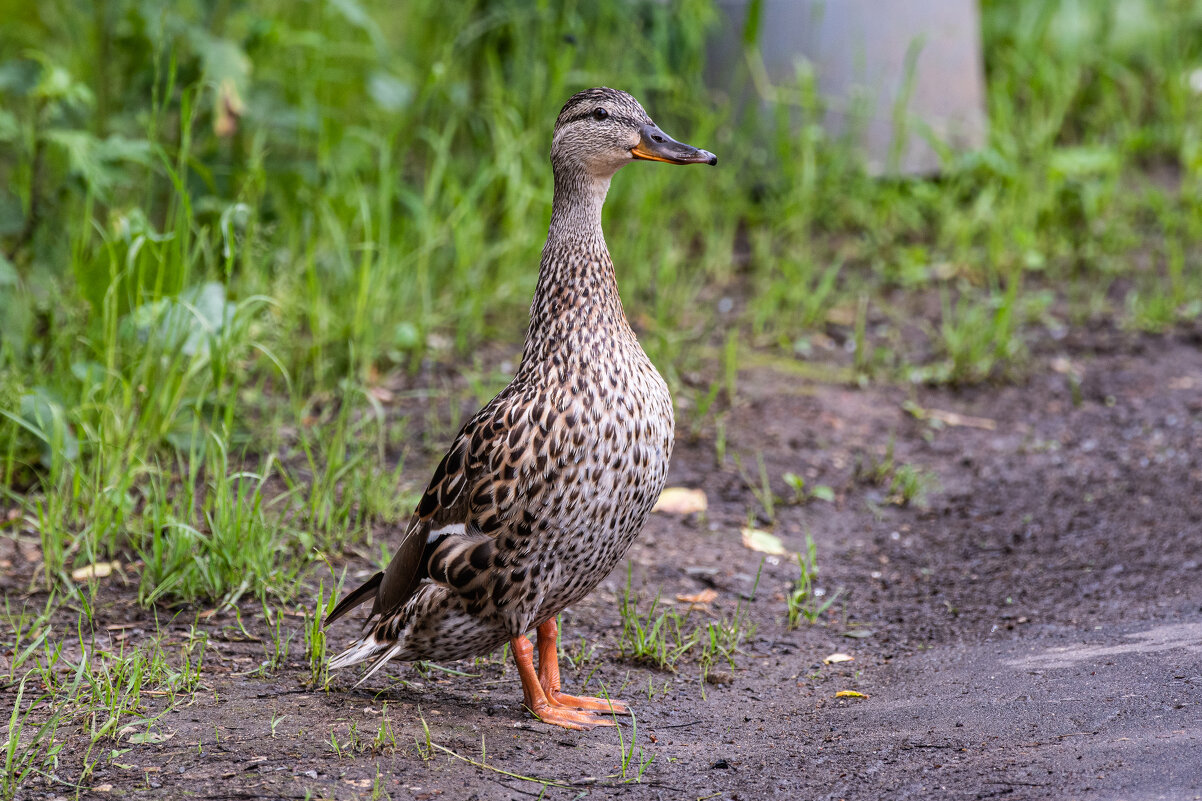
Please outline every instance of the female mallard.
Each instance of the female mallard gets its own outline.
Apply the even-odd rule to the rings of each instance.
[[[674,440],[672,403],[668,388],[640,346],[621,305],[613,264],[602,233],[601,211],[613,174],[637,158],[674,164],[717,163],[715,155],[671,139],[659,129],[632,95],[606,87],[576,93],[564,106],[555,123],[551,149],[555,196],[521,363],[512,382],[465,425],[436,470],[388,567],[345,597],[324,622],[328,625],[370,597],[369,633],[329,663],[335,669],[375,658],[365,680],[389,660],[452,660],[487,654],[509,640],[517,663],[527,708],[543,721],[578,730],[613,723],[597,713],[628,712],[621,702],[562,694],[556,656],[557,614],[589,593],[618,563],[643,525],[664,484]],[[536,674],[527,632],[537,628],[539,668]]]

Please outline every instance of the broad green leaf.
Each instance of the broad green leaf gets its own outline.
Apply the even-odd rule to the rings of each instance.
[[[79,442],[67,423],[65,408],[45,387],[36,387],[33,392],[23,395],[20,400],[20,416],[27,430],[41,440],[43,447],[41,460],[44,466],[50,467],[56,455],[69,462],[79,458]]]

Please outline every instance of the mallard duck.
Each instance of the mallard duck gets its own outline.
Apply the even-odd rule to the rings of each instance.
[[[629,712],[623,702],[563,694],[557,662],[557,614],[589,593],[618,564],[644,523],[664,485],[674,441],[673,406],[667,386],[639,344],[621,305],[614,268],[601,228],[602,207],[613,175],[626,164],[639,159],[678,164],[717,164],[714,154],[673,140],[654,123],[634,96],[611,88],[593,88],[570,97],[555,122],[550,155],[554,176],[553,207],[520,365],[512,382],[464,426],[435,470],[388,567],[345,596],[325,620],[327,626],[361,603],[373,601],[361,638],[329,662],[332,669],[374,660],[362,683],[391,659],[444,661],[487,654],[509,641],[520,675],[526,707],[542,721],[577,730],[614,724],[608,714]],[[538,671],[527,631],[537,630]]]

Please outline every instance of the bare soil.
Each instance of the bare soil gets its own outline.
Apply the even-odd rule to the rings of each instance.
[[[97,766],[81,795],[108,798],[401,798],[858,799],[1202,799],[1202,346],[1197,338],[1134,338],[1096,334],[1044,345],[1023,385],[964,390],[830,385],[758,366],[740,372],[740,400],[724,415],[728,460],[718,468],[713,425],[681,432],[669,484],[704,489],[710,502],[704,517],[655,514],[629,555],[631,580],[646,609],[655,593],[682,613],[689,605],[676,597],[714,588],[718,597],[689,615],[697,623],[747,611],[757,627],[733,667],[720,662],[703,685],[699,666],[687,656],[674,674],[628,662],[616,650],[625,567],[562,618],[565,690],[608,691],[632,704],[638,725],[574,733],[540,724],[523,711],[516,669],[499,659],[450,666],[470,676],[399,665],[364,689],[351,689],[357,674],[336,674],[328,691],[309,690],[300,617],[284,618],[293,643],[283,668],[258,676],[269,628],[253,607],[200,620],[210,639],[201,692],[155,725],[164,742],[105,746],[130,750]],[[803,550],[809,532],[818,548],[818,588],[840,596],[817,623],[787,628],[785,599],[799,573],[792,556],[768,557],[743,545],[739,530],[755,517],[792,551]],[[776,495],[789,498],[786,471],[836,490],[836,500],[777,505],[772,524],[732,460],[736,453],[755,482],[760,455]],[[155,620],[114,580],[97,615],[100,636],[138,637],[155,630]],[[895,491],[871,477],[891,445],[894,466],[913,465],[938,477],[925,504],[900,504]],[[62,776],[76,775],[88,738],[75,730],[62,757]],[[72,788],[33,781],[20,797],[74,796]],[[158,625],[182,639],[196,615],[190,611]],[[353,621],[331,631],[332,650],[353,638]],[[369,748],[385,716],[396,742]],[[351,563],[347,582],[372,567]],[[0,706],[11,709],[15,689],[7,688]],[[633,755],[622,776],[622,760],[633,739]],[[836,652],[855,660],[824,664]]]

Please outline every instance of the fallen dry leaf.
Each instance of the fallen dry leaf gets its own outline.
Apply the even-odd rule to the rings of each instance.
[[[686,515],[705,512],[708,507],[708,501],[705,492],[699,489],[692,489],[681,487],[670,487],[663,490],[652,511],[670,514]]]
[[[1083,373],[1079,366],[1069,359],[1063,356],[1059,356],[1052,359],[1049,366],[1056,372],[1060,374],[1073,376],[1079,380]]]
[[[713,589],[708,588],[694,594],[678,594],[675,599],[680,602],[695,605],[709,604],[717,598],[717,592]]]
[[[102,562],[96,563],[72,570],[72,579],[78,582],[82,582],[94,579],[104,578],[108,576],[116,569],[120,568],[120,564],[117,560],[112,562]]]
[[[823,664],[831,664],[854,661],[854,657],[851,655],[843,653],[833,653],[823,659]]]
[[[130,734],[127,741],[131,743],[140,744],[155,744],[164,742],[174,737],[176,732],[163,732],[148,731]]]
[[[842,690],[835,693],[835,697],[839,697],[862,698],[866,699],[871,696],[852,690]]]
[[[769,532],[745,526],[741,531],[743,545],[752,550],[771,555],[784,555],[788,553],[780,538]]]
[[[951,427],[968,427],[991,431],[996,430],[997,424],[993,419],[964,415],[954,412],[935,409],[926,409],[926,418],[937,420]]]
[[[375,386],[368,389],[368,393],[374,398],[382,403],[390,403],[394,398],[392,391],[385,387],[381,386]]]

